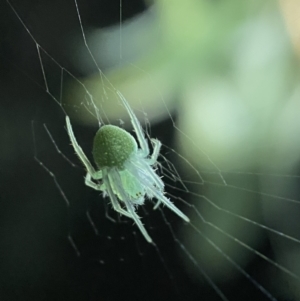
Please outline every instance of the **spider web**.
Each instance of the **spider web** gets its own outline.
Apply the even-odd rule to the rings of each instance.
[[[299,300],[299,217],[298,125],[294,118],[299,98],[298,77],[290,41],[284,29],[278,8],[272,3],[237,8],[248,12],[240,24],[226,24],[222,37],[212,31],[193,33],[194,1],[187,1],[189,7],[157,1],[150,7],[139,1],[128,3],[123,0],[113,4],[72,1],[43,3],[6,1],[2,21],[5,34],[1,55],[3,67],[1,118],[1,166],[1,198],[2,300],[31,299],[113,300],[125,296],[132,299],[145,299],[228,300]],[[133,131],[119,93],[123,94],[141,121],[147,137],[158,138],[163,144],[158,169],[165,183],[168,196],[191,220],[190,224],[185,223],[163,206],[154,211],[151,200],[137,210],[156,245],[148,244],[131,221],[116,214],[111,208],[109,200],[84,185],[84,170],[74,153],[65,129],[65,114],[70,115],[76,137],[89,159],[94,134],[100,125],[112,123]],[[178,7],[183,11],[177,18],[188,13],[190,22],[183,35],[162,17],[170,17]],[[189,44],[199,36],[204,49],[199,57],[194,54],[196,45]],[[215,12],[221,9],[216,2],[197,8]],[[269,44],[270,53],[262,55],[260,48],[266,36]],[[182,60],[182,56],[199,59],[194,62]],[[158,52],[153,43],[157,40],[162,50]],[[282,71],[287,69],[287,79],[283,80]],[[235,59],[231,62],[226,56],[229,52]],[[265,75],[272,76],[270,87]],[[180,52],[178,40],[185,47]],[[143,38],[135,43],[135,35]],[[233,46],[224,47],[229,40]],[[162,33],[171,41],[162,39]],[[220,23],[207,23],[212,27]],[[248,105],[244,108],[241,99]],[[275,30],[269,30],[275,24]]]

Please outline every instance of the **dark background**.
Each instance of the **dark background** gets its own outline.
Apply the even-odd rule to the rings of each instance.
[[[166,300],[222,300],[202,276],[198,269],[199,279],[194,279],[183,265],[182,258],[186,255],[175,241],[159,212],[152,212],[150,203],[138,212],[145,215],[143,221],[157,245],[158,249],[146,243],[136,228],[124,218],[119,219],[99,194],[86,187],[83,182],[84,172],[70,146],[64,126],[65,115],[45,91],[35,45],[7,2],[1,0],[0,19],[1,42],[0,91],[0,234],[0,300]],[[78,21],[73,1],[12,1],[13,5],[40,45],[76,76],[83,76],[68,59],[70,53],[63,46],[67,36],[78,30]],[[85,26],[104,27],[119,23],[120,1],[99,0],[79,1],[80,12]],[[221,290],[229,300],[268,300],[248,279],[242,276],[231,283],[218,283]],[[168,145],[172,145],[173,125],[169,119],[152,127],[152,134]],[[124,21],[147,9],[142,0],[123,1],[122,17]],[[90,150],[95,129],[75,125],[74,129],[83,145],[83,150]],[[253,260],[246,269],[260,281],[265,277],[266,264],[260,260]],[[73,168],[58,154],[42,124],[46,124],[61,151],[78,166]],[[55,88],[59,89],[59,69],[48,65],[47,80]],[[165,209],[165,214],[175,230],[181,222]],[[54,174],[54,179],[34,159],[35,154]],[[271,249],[267,240],[260,250],[272,258]],[[100,234],[96,235],[87,218],[88,211]],[[54,180],[58,183],[70,202],[68,208]],[[67,236],[72,237],[80,253],[78,257]],[[117,223],[105,217],[108,213]]]

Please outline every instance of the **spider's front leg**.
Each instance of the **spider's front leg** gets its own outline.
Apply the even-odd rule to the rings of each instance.
[[[70,120],[68,116],[66,116],[66,120],[67,130],[69,136],[74,149],[77,155],[83,164],[86,168],[89,174],[90,173],[92,175],[96,173],[94,168],[88,159],[80,146],[77,141],[74,134]]]
[[[149,148],[148,143],[144,135],[144,133],[141,125],[131,108],[128,103],[124,96],[118,91],[116,91],[127,111],[129,115],[134,129],[143,154],[145,157],[149,155]]]

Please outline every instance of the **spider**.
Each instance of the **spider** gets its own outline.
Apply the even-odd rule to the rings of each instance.
[[[80,146],[77,142],[68,115],[66,118],[67,131],[74,149],[87,171],[85,179],[85,184],[95,190],[102,191],[104,195],[109,197],[114,210],[123,215],[134,220],[136,224],[145,238],[149,243],[153,243],[152,239],[141,222],[135,210],[138,205],[143,205],[146,197],[149,199],[156,198],[158,201],[154,208],[158,207],[161,202],[185,221],[189,223],[189,218],[183,213],[165,196],[164,189],[164,183],[156,173],[157,160],[160,152],[161,142],[156,139],[151,139],[153,146],[153,153],[150,155],[149,147],[141,126],[135,115],[127,102],[122,95],[120,95],[123,103],[129,115],[140,146],[139,149],[135,139],[130,133],[119,127],[112,125],[105,125],[101,126],[94,137],[92,153],[97,170],[93,167]]]

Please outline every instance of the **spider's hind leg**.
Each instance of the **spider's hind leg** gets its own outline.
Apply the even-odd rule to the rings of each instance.
[[[119,172],[115,170],[111,170],[110,173],[110,178],[113,179],[114,183],[114,187],[117,191],[117,195],[119,195],[126,207],[127,211],[126,210],[127,215],[125,216],[127,216],[134,220],[136,224],[145,238],[149,243],[153,243],[152,239],[149,235],[147,231],[140,220],[140,218],[135,211],[134,205],[135,205],[134,201],[127,195],[126,194],[124,190]],[[109,181],[107,179],[108,185],[107,189],[109,193],[109,188],[111,188]],[[116,198],[115,194],[114,194],[111,189],[112,196],[116,199]],[[120,203],[117,200],[118,204]],[[111,199],[112,201],[113,203],[113,199]]]
[[[147,231],[140,220],[140,217],[137,215],[133,206],[129,201],[125,200],[124,202],[126,206],[128,211],[132,216],[131,218],[133,219],[138,227],[145,238],[149,243],[153,243],[152,239],[149,235]]]

